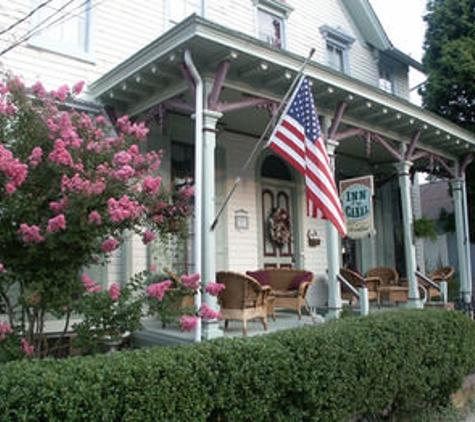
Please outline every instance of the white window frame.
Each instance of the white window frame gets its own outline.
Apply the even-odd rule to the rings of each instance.
[[[30,30],[32,34],[29,40],[29,45],[64,55],[88,61],[94,61],[93,46],[93,31],[94,23],[93,2],[96,0],[83,0],[79,3],[73,2],[61,10],[62,5],[68,4],[68,0],[53,0],[52,3],[37,10],[32,16],[30,23]],[[42,0],[32,0],[32,10],[35,10],[42,2]],[[71,42],[71,29],[76,29],[75,35],[76,37],[75,42]],[[51,5],[59,7],[57,14],[51,9]]]
[[[384,91],[391,94],[395,94],[395,89],[394,72],[392,68],[384,63],[380,63],[378,69],[378,87]]]
[[[255,7],[255,37],[277,48],[284,49],[286,48],[286,21],[288,17],[293,10],[291,6],[280,1],[272,0],[252,0]],[[271,19],[276,20],[280,23],[280,43],[275,42],[275,38],[271,36],[266,35],[267,31],[262,31],[261,24],[261,14],[264,14],[270,17]]]
[[[325,47],[327,64],[332,68],[347,74],[351,73],[350,72],[349,51],[352,45],[355,41],[355,38],[347,34],[340,29],[333,28],[327,25],[320,26],[320,30],[325,42]],[[337,67],[334,59],[336,51],[341,52],[341,63]]]
[[[204,12],[202,9],[202,5],[200,0],[164,0],[164,26],[166,31],[182,21],[189,16],[195,13],[202,16]],[[178,10],[178,7],[182,9],[181,14]]]

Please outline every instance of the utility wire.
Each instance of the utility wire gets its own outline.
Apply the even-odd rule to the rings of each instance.
[[[0,36],[6,33],[11,30],[15,27],[22,23],[42,8],[46,6],[48,4],[54,0],[47,0],[39,5],[22,18],[18,20],[7,28],[3,30],[0,31]]]
[[[26,41],[34,35],[40,32],[50,28],[56,24],[65,22],[77,16],[81,15],[82,12],[72,14],[73,11],[79,10],[88,3],[89,0],[84,0],[81,4],[77,6],[70,12],[61,14],[60,16],[43,28],[42,26],[46,23],[61,12],[68,6],[76,0],[70,0],[64,5],[27,32],[23,37],[2,51],[0,52],[0,56],[1,56],[15,48],[20,45]],[[91,10],[101,2],[96,2],[96,4],[88,7],[85,11],[87,12]]]

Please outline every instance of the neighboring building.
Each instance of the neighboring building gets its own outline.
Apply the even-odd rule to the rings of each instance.
[[[459,266],[457,252],[457,241],[454,229],[449,230],[445,230],[445,223],[441,217],[444,212],[449,215],[454,214],[454,206],[449,182],[442,180],[438,180],[420,184],[420,191],[421,214],[427,218],[437,222],[437,240],[424,239],[424,263],[426,272],[430,272],[441,266],[450,265],[457,269]],[[474,262],[475,254],[475,246],[472,242],[470,246],[471,254],[471,262]],[[475,269],[472,265],[471,272],[471,276],[472,284],[475,277]]]
[[[341,252],[344,247],[346,259],[362,271],[377,265],[393,266],[412,283],[410,294],[418,295],[415,285],[415,256],[411,230],[410,172],[437,168],[461,184],[468,156],[475,148],[474,136],[409,102],[408,68],[422,69],[420,64],[393,46],[367,0],[240,0],[194,0],[126,1],[68,0],[19,0],[0,4],[0,63],[3,71],[11,70],[31,84],[39,79],[50,89],[85,78],[87,85],[86,103],[105,107],[111,119],[125,113],[148,122],[150,129],[150,148],[164,148],[162,171],[168,180],[195,179],[195,147],[202,147],[203,183],[198,189],[203,193],[202,223],[194,226],[201,241],[193,243],[193,232],[185,249],[174,251],[179,258],[164,258],[131,239],[117,255],[113,263],[102,275],[104,284],[121,280],[155,260],[160,266],[171,265],[178,271],[201,271],[205,281],[213,279],[216,269],[230,269],[243,272],[265,266],[294,266],[309,269],[318,275],[316,290],[321,306],[328,306],[333,313],[341,307],[335,275],[342,263]],[[243,167],[311,49],[316,49],[304,72],[310,78],[323,129],[327,135],[330,155],[335,157],[336,182],[368,175],[374,178],[374,232],[341,243],[325,221],[307,218],[303,177],[269,150],[261,150]],[[279,248],[270,238],[267,228],[269,214],[278,205],[291,213],[291,241]],[[226,205],[213,232],[209,230],[221,205]],[[199,76],[203,82],[203,97],[196,101]],[[240,181],[228,202],[223,204],[237,177]],[[203,114],[197,125],[193,116],[202,112],[195,104],[203,105]],[[199,242],[201,261],[195,262]]]

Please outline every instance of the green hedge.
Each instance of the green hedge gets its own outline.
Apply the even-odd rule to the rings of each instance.
[[[113,354],[109,356],[81,357],[59,360],[21,361],[0,365],[0,421],[9,421],[278,421],[342,421],[358,415],[379,414],[383,409],[418,410],[426,406],[444,405],[461,385],[464,376],[475,369],[475,323],[459,312],[438,310],[405,310],[342,320],[250,338],[214,340],[187,346],[143,349]]]

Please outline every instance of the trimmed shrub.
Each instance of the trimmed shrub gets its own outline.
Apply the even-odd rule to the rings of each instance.
[[[80,357],[61,360],[50,359],[16,362],[0,365],[0,420],[7,421],[287,421],[341,421],[360,416],[366,417],[392,411],[419,411],[425,408],[448,404],[452,393],[460,388],[463,378],[475,369],[475,324],[464,314],[452,311],[431,309],[427,310],[403,310],[334,321],[316,326],[308,326],[252,338],[220,339],[186,346],[153,348],[122,352],[108,356]]]

